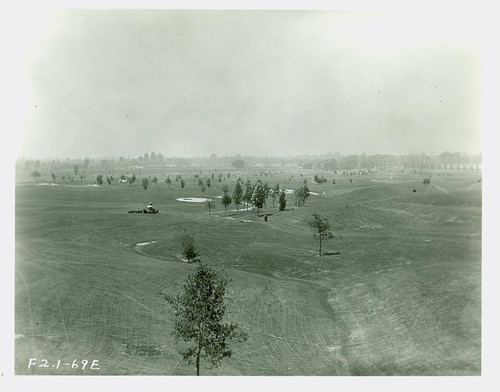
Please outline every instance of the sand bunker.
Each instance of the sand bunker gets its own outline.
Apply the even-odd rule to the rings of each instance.
[[[241,219],[232,217],[225,217],[225,219],[238,221],[243,222],[249,222],[253,223],[255,221],[245,219]]]
[[[364,228],[373,229],[379,229],[384,228],[384,226],[379,224],[375,224],[369,225],[370,224],[365,224],[358,227],[361,229],[366,229]]]
[[[247,206],[249,207],[240,207],[237,209],[227,210],[230,212],[248,211],[252,210],[254,207],[251,205]]]
[[[202,203],[208,201],[212,201],[212,199],[204,198],[178,198],[175,200],[185,202],[198,203]]]
[[[52,183],[39,183],[34,185],[41,186],[56,186],[60,184]]]
[[[295,192],[294,190],[290,189],[285,189],[285,194],[294,194]],[[311,195],[318,196],[318,193],[313,192],[309,192]]]
[[[141,243],[137,243],[136,246],[142,246],[154,243],[156,243],[159,241],[155,240],[153,241],[145,242]]]

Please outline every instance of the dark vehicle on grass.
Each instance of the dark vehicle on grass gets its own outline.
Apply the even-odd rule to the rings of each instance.
[[[128,210],[128,213],[138,213],[151,214],[155,214],[159,212],[159,209],[154,208],[152,202],[150,202],[147,207],[143,209],[133,210]]]
[[[153,208],[149,210],[145,208],[144,209],[132,210],[128,210],[128,213],[135,213],[152,214],[157,214],[159,211],[159,209]]]

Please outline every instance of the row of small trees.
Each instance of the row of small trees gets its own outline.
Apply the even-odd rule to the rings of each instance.
[[[236,206],[238,212],[240,204],[244,202],[247,209],[249,204],[251,204],[257,209],[258,214],[260,213],[260,209],[267,205],[267,198],[272,197],[274,206],[276,198],[279,198],[279,203],[280,211],[284,211],[286,207],[286,195],[284,191],[280,189],[279,184],[276,184],[272,190],[267,183],[262,183],[259,179],[254,186],[249,180],[245,184],[245,191],[240,181],[237,181],[234,190],[230,196],[228,185],[224,185],[222,189],[223,191],[221,202],[225,209],[233,202]],[[207,207],[210,213],[214,206],[212,202],[207,201]]]
[[[280,189],[279,184],[276,184],[274,188],[270,188],[267,182],[263,183],[261,180],[257,180],[256,184],[252,185],[249,179],[246,182],[244,191],[239,179],[231,196],[228,186],[224,185],[222,189],[223,191],[222,203],[226,209],[233,201],[238,211],[240,203],[244,202],[247,209],[249,204],[253,204],[259,215],[261,207],[267,207],[267,198],[272,197],[274,208],[276,198],[279,198],[279,210],[284,211],[286,207],[286,195],[284,191]],[[305,205],[306,199],[311,195],[305,179],[303,185],[295,190],[295,204],[298,206]],[[159,180],[156,176],[151,179],[145,178],[141,179],[142,186],[146,191],[151,182],[156,186]],[[136,174],[127,177],[123,174],[120,177],[120,181],[127,181],[131,187],[137,179]],[[103,186],[104,180],[104,176],[100,174],[96,176],[96,183]],[[180,181],[181,188],[185,187],[185,182],[181,175],[176,175],[175,182]],[[106,180],[109,186],[114,180],[114,176],[106,176]],[[173,183],[169,175],[165,181],[168,188]],[[202,191],[205,192],[205,183],[199,178],[199,185],[202,186]],[[40,172],[36,171],[31,174],[35,178],[40,177]],[[210,179],[206,179],[206,185],[210,188]],[[55,183],[56,175],[52,172],[52,178]],[[208,209],[211,210],[211,205]]]

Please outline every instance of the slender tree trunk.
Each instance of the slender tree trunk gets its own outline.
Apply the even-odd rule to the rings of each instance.
[[[320,234],[319,241],[319,255],[321,258],[322,243],[322,238]]]
[[[201,375],[200,374],[200,361],[201,351],[201,347],[199,347],[196,360],[196,368],[197,376]]]

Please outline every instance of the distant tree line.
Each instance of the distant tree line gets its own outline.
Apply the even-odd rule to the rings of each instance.
[[[301,168],[308,170],[324,170],[345,175],[362,174],[374,170],[388,168],[419,170],[480,170],[482,163],[482,154],[469,154],[445,151],[438,155],[418,154],[396,155],[392,154],[354,155],[326,154],[314,156],[274,157],[227,156],[218,158],[214,153],[209,157],[184,158],[170,157],[153,151],[134,158],[121,156],[117,158],[93,159],[86,157],[78,159],[54,160],[28,159],[21,157],[16,162],[16,170],[23,170],[35,179],[44,176],[54,174],[62,180],[86,180],[89,175],[102,174],[108,176],[116,176],[120,173],[134,171],[140,176],[144,175],[141,170],[152,170],[154,166],[164,169],[168,167],[199,165],[207,165],[221,171],[230,167],[234,169],[243,170],[260,167],[276,167],[276,170],[254,170],[254,176],[264,177],[282,172],[282,168],[289,166],[296,169]],[[226,178],[230,178],[231,174],[213,173],[211,179],[221,181]],[[210,185],[206,182],[205,186],[209,189]]]

